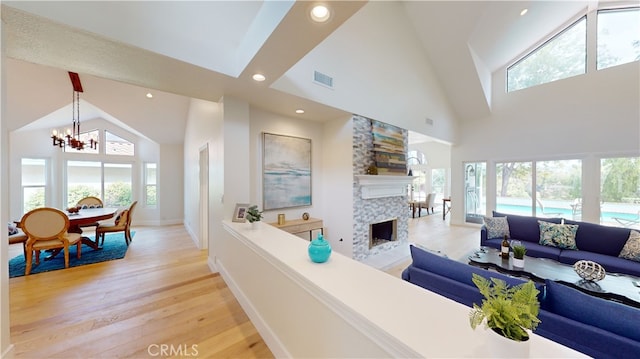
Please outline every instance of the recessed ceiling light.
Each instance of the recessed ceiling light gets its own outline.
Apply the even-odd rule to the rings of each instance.
[[[315,5],[311,10],[310,15],[313,21],[323,23],[321,22],[326,22],[330,17],[331,13],[328,7],[324,5]]]
[[[524,16],[528,11],[528,9],[527,8],[523,9],[520,13],[520,16]]]
[[[253,79],[256,81],[260,82],[265,81],[266,77],[264,75],[257,73],[253,75]]]
[[[153,98],[153,93],[152,95],[149,91],[146,95],[146,97],[150,99]]]
[[[298,114],[302,114],[306,112],[302,109],[297,109],[294,111]]]

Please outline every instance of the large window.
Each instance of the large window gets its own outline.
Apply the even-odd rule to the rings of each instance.
[[[528,55],[507,69],[507,91],[510,92],[586,73],[586,17],[584,17],[536,49]]]
[[[633,8],[631,9],[603,10],[598,12],[597,25],[597,68],[598,70],[618,65],[640,60],[640,8]]]
[[[70,207],[75,206],[80,199],[89,196],[94,196],[102,199],[102,163],[95,161],[67,161],[67,206]]]
[[[446,181],[446,171],[443,167],[438,169],[432,169],[431,174],[432,172],[431,181],[431,192],[436,193],[436,203],[441,202],[442,198],[444,198],[445,185]]]
[[[510,162],[506,163],[496,163],[496,184],[497,188],[496,195],[496,210],[499,212],[520,215],[530,215],[533,213],[532,192],[532,177],[533,170],[532,162]]]
[[[130,205],[132,201],[132,164],[122,164],[104,163],[104,190],[105,196],[104,200],[105,206],[112,207],[126,207]]]
[[[640,229],[640,157],[623,157],[621,158],[606,158],[601,160],[601,186],[600,221],[601,224],[631,228]]]
[[[560,160],[556,161],[540,161],[536,162],[536,215],[540,217],[557,217],[570,218],[576,220],[581,219],[582,177],[582,162],[579,160]]]
[[[103,199],[105,206],[112,207],[126,207],[132,202],[132,164],[126,164],[106,163],[95,161],[67,161],[67,206],[74,206],[81,199],[87,196],[95,196]]]
[[[23,158],[21,161],[21,172],[22,176],[21,180],[22,184],[23,206],[23,213],[25,213],[36,208],[44,207],[46,202],[47,165],[47,161],[44,159],[37,159]]]
[[[476,163],[466,163],[464,166],[465,190],[464,206],[465,210],[465,221],[471,223],[482,223],[483,219],[482,217],[486,212],[486,162],[478,162]]]
[[[582,180],[582,164],[580,160],[559,160],[555,161],[519,162],[496,163],[496,206],[498,212],[520,215],[531,215],[541,217],[561,217],[579,220],[581,215]]]

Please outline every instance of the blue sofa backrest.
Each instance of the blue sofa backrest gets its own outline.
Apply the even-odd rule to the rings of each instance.
[[[411,244],[410,249],[413,261],[408,270],[408,281],[469,306],[475,303],[480,305],[483,297],[482,296],[472,280],[472,274],[475,273],[486,278],[495,278],[503,280],[511,286],[522,284],[526,280],[504,275],[503,274],[476,267],[444,257],[440,255],[426,251]],[[538,289],[541,290],[542,286],[537,284]]]
[[[570,220],[565,220],[565,224],[574,224],[578,225],[578,229],[576,233],[576,247],[580,250],[598,253],[617,257],[627,241],[630,234],[630,229],[607,226],[586,222],[578,222]]]
[[[540,238],[540,230],[538,220],[559,224],[563,220],[560,218],[541,218],[529,216],[522,216],[497,212],[493,210],[493,217],[507,217],[507,221],[509,225],[510,237],[518,240],[538,243]]]
[[[545,284],[546,288],[545,300],[541,304],[541,309],[556,313],[570,319],[605,330],[636,341],[640,341],[640,309],[630,306],[612,301],[607,300],[583,293],[576,289],[571,288],[553,281],[547,280]],[[570,336],[569,332],[566,336]]]

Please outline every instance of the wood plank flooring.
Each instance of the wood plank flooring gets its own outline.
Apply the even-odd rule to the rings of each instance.
[[[142,358],[157,357],[272,358],[272,354],[220,276],[211,273],[206,263],[206,252],[197,249],[182,226],[135,228],[136,234],[124,259],[10,279],[11,338],[16,358]],[[21,246],[11,246],[11,257],[21,253]],[[159,355],[163,349],[167,355]]]
[[[272,354],[220,276],[211,273],[206,263],[206,251],[197,250],[183,226],[163,227],[136,227],[134,239],[124,259],[10,279],[11,338],[15,358],[137,358],[162,357],[234,358],[273,358]],[[438,213],[409,220],[409,241],[446,253],[454,259],[460,258],[479,244],[478,228],[451,226]],[[411,260],[408,258],[386,272],[398,277]],[[22,253],[21,245],[11,245],[8,258]],[[163,347],[166,355],[160,355]]]

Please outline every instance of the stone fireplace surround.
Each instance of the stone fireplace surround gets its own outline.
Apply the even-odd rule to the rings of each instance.
[[[353,171],[354,175],[353,190],[353,244],[352,257],[357,260],[362,260],[385,252],[408,243],[408,225],[409,213],[406,187],[412,181],[410,176],[366,175],[366,171],[370,164],[374,164],[373,147],[373,140],[371,120],[355,114],[352,118],[353,124]],[[397,218],[397,240],[385,243],[369,248],[370,224],[386,221],[391,218]],[[405,149],[407,148],[408,132],[404,130]]]

